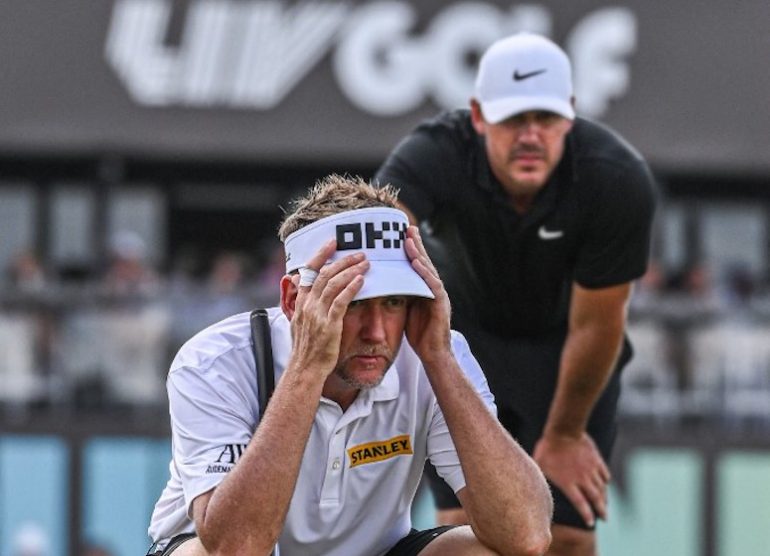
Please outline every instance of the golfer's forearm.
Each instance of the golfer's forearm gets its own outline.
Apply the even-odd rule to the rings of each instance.
[[[590,414],[605,388],[621,350],[626,320],[627,305],[632,285],[625,283],[600,289],[587,289],[575,284],[572,291],[569,322],[569,332],[562,351],[558,382],[543,434],[555,434],[578,437],[585,431]]]
[[[486,457],[488,466],[474,459],[462,462],[466,480],[466,484],[461,501],[477,537],[486,545],[502,555],[543,554],[550,543],[550,526],[553,509],[553,504],[549,488],[542,473],[533,460],[519,447],[508,450],[490,450]]]
[[[502,427],[460,369],[456,361],[453,359],[445,364],[445,372],[435,373],[430,379],[460,459],[466,481],[461,500],[479,539],[491,548],[503,554],[518,554],[537,553],[538,548],[547,546],[550,541],[550,525],[552,506],[550,491],[544,477],[535,463]]]
[[[599,324],[585,326],[571,331],[565,343],[557,387],[552,402],[544,432],[565,434],[577,437],[585,431],[592,410],[606,387],[611,375],[622,345],[623,328]]]
[[[235,554],[266,554],[273,548],[282,530],[321,393],[322,384],[315,380],[308,380],[306,375],[291,373],[288,368],[272,397],[263,419],[239,462],[220,485],[214,490],[204,508],[196,508],[196,528],[201,541],[210,553]]]

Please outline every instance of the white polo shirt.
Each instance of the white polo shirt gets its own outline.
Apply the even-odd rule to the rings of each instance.
[[[345,413],[336,402],[324,398],[320,400],[277,551],[280,556],[338,555],[342,556],[383,554],[410,531],[412,502],[422,474],[425,459],[429,457],[439,473],[456,492],[466,483],[443,416],[420,361],[405,340],[380,386],[361,393]],[[148,533],[162,547],[174,535],[195,530],[190,517],[192,500],[219,484],[245,451],[259,420],[254,360],[251,347],[249,313],[238,314],[209,327],[187,342],[173,361],[167,381],[172,429],[171,477],[155,507]],[[497,412],[485,378],[462,335],[452,332],[452,347],[462,368],[492,413]],[[276,382],[288,363],[291,347],[289,322],[278,307],[269,310]]]

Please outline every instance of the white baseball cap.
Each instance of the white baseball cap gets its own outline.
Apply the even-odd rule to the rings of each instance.
[[[321,219],[294,232],[285,239],[286,272],[303,271],[309,261],[328,240],[337,239],[337,249],[326,264],[357,252],[363,252],[371,266],[364,276],[364,284],[353,300],[359,300],[377,297],[399,295],[417,296],[433,299],[434,295],[424,281],[413,268],[404,248],[406,230],[409,224],[406,214],[401,210],[385,207],[374,207],[343,212]]]
[[[497,41],[488,48],[481,58],[475,84],[475,99],[480,103],[483,116],[490,123],[498,123],[509,117],[529,110],[544,110],[556,113],[568,119],[574,119],[575,115],[571,102],[573,94],[571,64],[563,50],[550,40],[540,35],[528,33],[521,33]]]

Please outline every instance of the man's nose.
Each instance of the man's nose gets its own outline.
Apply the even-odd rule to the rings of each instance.
[[[383,342],[385,339],[385,322],[383,310],[379,306],[375,305],[367,308],[363,317],[362,335],[363,339],[374,342]]]
[[[537,140],[542,130],[542,123],[534,119],[527,119],[520,124],[518,129],[519,139],[522,140]]]

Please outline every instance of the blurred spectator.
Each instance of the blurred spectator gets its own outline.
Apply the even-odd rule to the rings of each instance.
[[[206,276],[203,281],[187,282],[179,276],[175,278],[170,298],[172,305],[171,343],[169,351],[169,357],[176,352],[183,342],[197,331],[234,313],[250,310],[252,303],[246,294],[245,279],[247,265],[245,256],[232,252],[223,252],[216,255]]]
[[[711,275],[707,266],[701,263],[697,263],[690,266],[685,270],[683,278],[683,286],[685,293],[694,297],[704,299],[712,295],[712,284]]]
[[[4,355],[0,365],[0,402],[21,409],[33,404],[44,405],[48,402],[48,380],[52,341],[55,330],[55,320],[48,301],[58,294],[52,288],[43,266],[34,251],[26,250],[16,254],[8,265],[7,271],[9,291],[3,298],[3,311],[0,317],[0,344]]]
[[[660,263],[654,260],[649,261],[646,273],[635,283],[630,303],[630,307],[632,311],[646,312],[656,309],[662,300],[666,284],[666,277],[663,269]]]
[[[21,293],[38,293],[44,290],[47,280],[43,266],[36,255],[33,251],[20,251],[11,261],[7,270],[10,285]]]
[[[254,281],[257,291],[258,305],[269,306],[276,303],[278,299],[276,293],[275,284],[279,282],[281,278],[285,273],[286,266],[284,249],[282,244],[276,241],[272,241],[264,249],[267,255],[264,264],[258,273]]]
[[[757,290],[757,283],[755,278],[750,269],[746,265],[737,263],[729,265],[725,273],[725,277],[721,293],[722,300],[725,305],[731,309],[736,309],[743,310],[748,308]]]
[[[104,284],[108,293],[116,295],[139,295],[156,293],[160,283],[158,275],[148,264],[146,254],[146,245],[139,235],[130,231],[121,231],[114,236],[110,244],[110,263],[105,275]]]
[[[57,345],[58,371],[75,407],[81,411],[106,410],[120,404],[142,407],[161,403],[165,373],[170,317],[169,301],[160,295],[161,279],[148,262],[146,245],[137,233],[122,230],[110,239],[109,250],[110,260],[99,289],[110,297],[106,300],[89,296],[76,301],[60,317],[60,333]]]
[[[168,285],[168,291],[171,296],[183,296],[190,295],[200,281],[201,277],[201,265],[199,252],[194,246],[186,245],[180,249],[173,259],[166,281]]]
[[[218,255],[213,262],[212,268],[207,280],[209,293],[215,296],[228,296],[237,292],[243,286],[244,268],[244,261],[242,257],[234,253],[225,252]]]
[[[21,409],[32,403],[44,402],[47,393],[45,373],[42,372],[41,364],[48,356],[48,346],[41,343],[41,337],[46,329],[42,320],[35,315],[31,315],[21,311],[0,314],[0,352],[4,353],[0,361],[0,403]]]
[[[703,317],[716,315],[721,309],[716,289],[713,283],[711,270],[705,263],[698,261],[688,265],[680,272],[674,275],[668,285],[669,294],[667,306],[667,312],[671,315],[690,320],[696,320]]]
[[[235,313],[250,310],[250,303],[244,291],[245,258],[241,255],[230,252],[224,252],[217,255],[214,260],[206,281],[206,286],[198,308],[201,326],[206,326]]]

